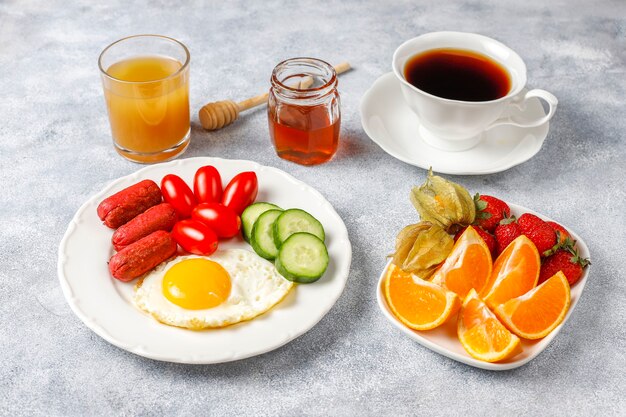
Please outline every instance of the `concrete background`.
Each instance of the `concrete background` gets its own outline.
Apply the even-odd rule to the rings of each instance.
[[[4,191],[0,208],[0,352],[0,415],[394,415],[624,415],[626,411],[626,310],[624,256],[626,250],[625,121],[626,3],[622,1],[426,1],[190,2],[178,5],[164,1],[97,1],[0,1],[0,177]],[[118,38],[137,33],[158,33],[178,38],[191,49],[191,105],[194,113],[192,143],[184,157],[207,156],[252,160],[280,168],[321,191],[344,219],[353,243],[353,264],[346,290],[330,313],[311,331],[276,351],[243,361],[215,366],[189,366],[156,362],[119,350],[90,331],[73,315],[63,297],[56,274],[57,248],[69,221],[82,203],[112,180],[141,168],[119,157],[113,150],[96,61],[101,49]],[[555,340],[539,357],[520,369],[499,373],[480,370],[452,361],[414,343],[385,321],[375,302],[375,284],[399,228],[417,219],[407,195],[411,186],[423,182],[425,171],[402,163],[384,153],[362,132],[358,112],[359,98],[377,77],[389,71],[393,49],[408,38],[438,29],[480,32],[508,44],[526,60],[530,86],[549,89],[561,102],[542,151],[527,163],[496,175],[454,178],[473,192],[492,194],[534,209],[575,228],[590,246],[594,265],[578,308]],[[214,133],[201,131],[195,113],[204,102],[225,98],[242,99],[267,89],[270,71],[280,60],[299,55],[316,56],[335,63],[348,59],[356,69],[340,77],[343,119],[341,145],[334,161],[311,169],[277,159],[269,142],[264,109],[248,113],[233,126]]]

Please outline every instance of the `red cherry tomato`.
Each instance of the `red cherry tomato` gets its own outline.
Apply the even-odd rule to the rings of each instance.
[[[194,179],[194,194],[198,203],[209,203],[213,202],[218,203],[221,201],[223,191],[222,186],[221,177],[217,169],[212,166],[203,166],[197,170]]]
[[[181,219],[189,218],[193,208],[197,203],[193,193],[189,186],[179,176],[172,174],[168,174],[161,180],[161,190],[166,202],[172,205]]]
[[[208,226],[221,238],[231,238],[239,233],[241,226],[241,222],[240,218],[233,210],[218,203],[201,203],[194,208],[192,212],[192,219],[202,222]]]
[[[223,205],[230,208],[238,215],[240,215],[246,207],[253,203],[257,195],[258,189],[258,183],[256,175],[254,172],[243,172],[233,177],[224,190],[222,201]]]
[[[185,251],[198,255],[210,255],[218,248],[218,238],[214,231],[205,224],[195,220],[189,219],[179,221],[175,224],[171,234],[173,238]]]

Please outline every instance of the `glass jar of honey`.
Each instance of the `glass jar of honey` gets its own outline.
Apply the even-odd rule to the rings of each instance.
[[[294,58],[279,63],[272,72],[268,104],[268,118],[270,135],[278,156],[284,159],[305,165],[314,165],[323,163],[331,159],[337,150],[340,128],[340,98],[337,89],[337,74],[331,65],[321,60],[312,58]]]

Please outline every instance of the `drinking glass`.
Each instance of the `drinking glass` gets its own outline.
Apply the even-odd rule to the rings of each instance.
[[[119,154],[133,162],[152,163],[168,160],[180,155],[188,147],[190,136],[189,90],[189,69],[190,55],[188,50],[181,42],[168,37],[156,35],[137,35],[121,39],[106,47],[101,54],[98,61],[106,101],[114,147]]]

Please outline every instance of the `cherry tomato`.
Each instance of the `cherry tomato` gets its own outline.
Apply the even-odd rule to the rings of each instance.
[[[218,244],[218,237],[212,229],[203,223],[190,219],[180,221],[175,224],[171,234],[173,238],[185,251],[198,255],[209,255],[216,251]]]
[[[222,201],[223,205],[230,208],[238,215],[240,215],[246,207],[253,203],[257,195],[258,189],[258,183],[256,175],[254,172],[242,172],[232,178],[224,190]]]
[[[241,219],[233,210],[218,203],[201,203],[194,208],[192,212],[192,219],[202,222],[208,226],[221,238],[231,238],[239,233],[241,226]]]
[[[197,170],[194,179],[194,194],[198,203],[209,203],[213,202],[218,203],[221,201],[223,191],[222,186],[221,177],[217,169],[212,166],[203,166]]]
[[[172,174],[168,174],[161,180],[161,190],[166,202],[172,205],[182,220],[190,217],[193,208],[197,203],[193,193],[189,186],[179,176]]]

